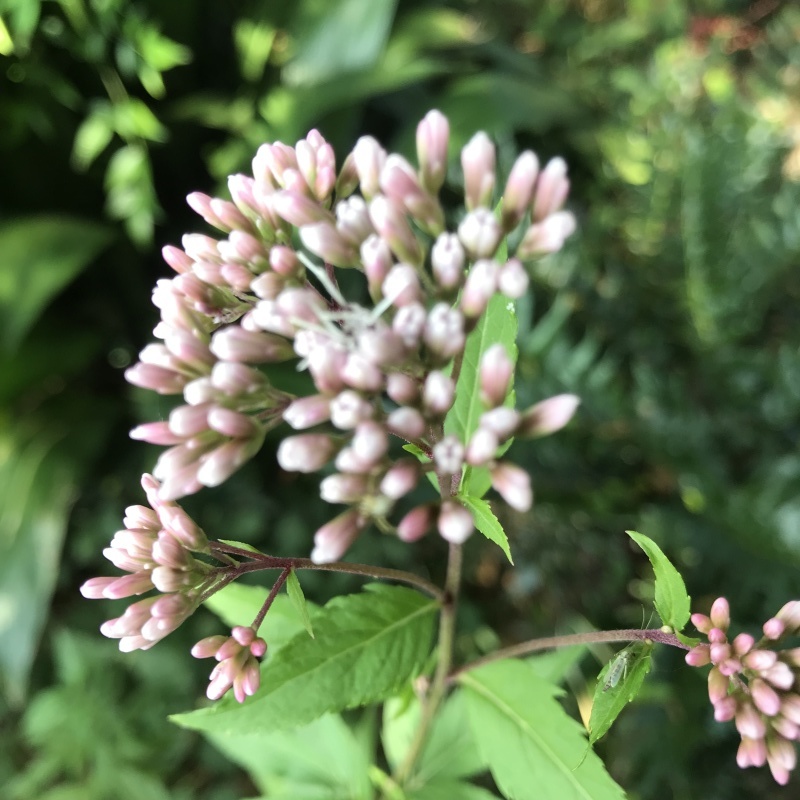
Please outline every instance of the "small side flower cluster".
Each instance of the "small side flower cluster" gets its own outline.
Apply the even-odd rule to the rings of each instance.
[[[260,684],[260,673],[258,661],[267,652],[267,643],[259,637],[253,627],[237,626],[232,629],[230,637],[218,635],[208,637],[201,640],[192,648],[191,653],[195,658],[206,658],[213,657],[219,662],[212,671],[206,697],[212,700],[220,699],[231,687],[237,701],[241,703],[256,692]]]
[[[283,439],[277,460],[286,471],[315,472],[333,461],[337,472],[321,481],[322,499],[350,507],[316,532],[312,558],[319,563],[337,560],[370,522],[410,543],[434,527],[450,542],[462,542],[474,531],[472,516],[455,495],[466,468],[488,467],[493,488],[514,508],[527,511],[533,500],[528,474],[499,458],[510,439],[554,432],[570,419],[578,402],[573,395],[560,395],[522,412],[506,407],[514,366],[502,344],[486,350],[479,365],[482,414],[478,428],[460,436],[446,430],[445,419],[453,406],[467,339],[496,295],[517,299],[528,290],[528,278],[523,262],[557,251],[576,226],[573,216],[562,208],[569,189],[564,160],[555,157],[542,168],[532,151],[519,156],[505,185],[498,215],[493,212],[497,179],[495,148],[486,134],[478,132],[461,151],[465,211],[455,231],[448,231],[439,197],[448,166],[449,123],[441,113],[432,110],[417,128],[418,169],[368,136],[360,139],[337,173],[333,149],[316,130],[292,147],[279,142],[261,146],[253,162],[253,176],[235,175],[228,180],[232,202],[193,193],[188,202],[207,222],[227,235],[221,241],[197,233],[183,238],[183,249],[166,247],[163,255],[178,277],[159,282],[153,298],[163,317],[155,332],[164,343],[147,346],[126,376],[132,383],[166,394],[182,393],[185,401],[166,421],[141,425],[132,432],[133,437],[168,446],[153,471],[162,484],[158,494],[165,502],[222,482],[259,450],[267,430],[283,420],[300,433]],[[290,397],[271,386],[262,366],[291,358],[309,372],[315,390],[304,397]],[[425,472],[435,472],[441,490],[436,500],[395,512],[396,504],[412,490]],[[371,306],[344,297],[338,283],[339,269],[362,271]],[[522,225],[518,246],[512,258],[497,258],[502,239]],[[428,461],[390,451],[391,436],[413,445]]]
[[[91,599],[120,599],[143,594],[154,589],[160,593],[130,605],[121,617],[107,621],[100,628],[105,637],[120,639],[119,647],[123,652],[148,649],[177,628],[197,608],[204,592],[213,586],[215,579],[210,565],[195,558],[193,553],[209,553],[209,544],[204,533],[177,503],[162,500],[159,496],[159,482],[150,475],[143,475],[142,484],[151,507],[136,505],[127,508],[124,520],[125,529],[116,533],[103,555],[116,566],[130,574],[119,577],[98,577],[87,580],[81,587],[82,596]]]
[[[691,619],[696,628],[708,637],[708,642],[697,645],[686,655],[686,662],[692,666],[713,665],[708,677],[709,693],[716,721],[723,722],[733,720],[742,739],[737,755],[737,763],[742,768],[768,764],[776,782],[785,786],[798,759],[794,743],[800,740],[800,647],[778,650],[781,640],[800,633],[800,601],[791,601],[785,604],[776,615],[763,623],[763,637],[757,642],[750,634],[740,633],[729,642],[730,609],[726,598],[718,598],[712,606],[710,616],[693,614]]]

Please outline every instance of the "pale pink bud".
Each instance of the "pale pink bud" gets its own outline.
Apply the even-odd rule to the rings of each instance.
[[[176,569],[183,569],[192,566],[193,559],[187,550],[167,531],[161,531],[157,540],[153,543],[152,553],[153,561],[162,566],[166,566]]]
[[[214,657],[221,646],[227,641],[227,637],[220,635],[214,635],[202,639],[193,646],[190,652],[193,657],[198,658],[205,658]]]
[[[165,506],[159,509],[161,522],[165,529],[186,548],[198,552],[205,552],[208,548],[208,541],[203,531],[180,506],[175,505]]]
[[[187,204],[210,225],[226,232],[226,227],[214,212],[211,207],[211,197],[201,192],[193,192],[186,196]]]
[[[406,405],[416,403],[419,398],[420,389],[418,381],[410,376],[403,373],[396,372],[388,375],[386,381],[386,391],[388,396],[399,405]]]
[[[561,394],[547,399],[536,404],[524,412],[518,434],[527,437],[537,437],[551,434],[561,429],[571,420],[580,402],[577,396],[570,394]]]
[[[399,262],[390,269],[383,282],[381,289],[384,296],[398,308],[419,302],[421,298],[421,290],[418,276],[415,269],[411,265]]]
[[[438,470],[442,473],[449,475],[453,475],[457,473],[462,469],[464,461],[464,445],[455,435],[449,435],[444,437],[434,445],[432,451],[433,459]]]
[[[167,245],[162,248],[162,256],[165,262],[177,273],[182,274],[191,270],[193,263],[193,259],[182,250],[172,245]]]
[[[171,411],[169,417],[169,427],[176,436],[180,437],[179,441],[198,434],[208,430],[208,412],[212,406],[208,403],[203,404],[178,406]]]
[[[529,227],[523,237],[516,251],[517,257],[523,260],[527,260],[537,256],[551,254],[560,251],[565,241],[576,230],[576,220],[571,212],[559,211],[540,222]]]
[[[169,423],[164,421],[160,421],[138,425],[130,431],[129,435],[131,439],[147,442],[151,444],[162,445],[172,445],[180,443],[183,438],[170,430]]]
[[[381,390],[383,386],[383,371],[372,362],[359,353],[350,353],[346,358],[345,364],[341,371],[341,377],[345,384],[357,390],[368,392],[376,392]]]
[[[295,400],[283,411],[283,418],[294,430],[302,430],[316,425],[326,421],[330,418],[330,402],[328,398],[322,395],[313,395]]]
[[[210,236],[199,234],[185,234],[182,238],[182,242],[183,248],[188,256],[195,261],[219,261],[218,241]]]
[[[373,234],[366,239],[360,247],[361,261],[369,285],[370,293],[374,297],[379,295],[384,280],[393,264],[392,254],[388,244],[382,238]]]
[[[431,263],[433,275],[440,287],[446,290],[453,290],[459,288],[464,278],[465,252],[463,247],[456,234],[442,233],[437,238],[432,248],[431,255]]]
[[[355,166],[355,161],[352,151],[346,157],[336,181],[335,187],[336,197],[343,198],[350,196],[358,185],[358,175]]]
[[[710,646],[710,655],[712,663],[719,665],[731,657],[731,648],[729,644],[725,643],[712,643]]]
[[[471,259],[489,259],[494,256],[502,237],[502,231],[499,221],[489,209],[483,208],[477,208],[466,215],[459,225],[458,230],[458,236],[466,251]]]
[[[472,534],[474,530],[474,522],[471,514],[465,507],[454,501],[444,501],[441,506],[437,521],[437,527],[442,538],[454,544],[463,544]]]
[[[332,423],[341,430],[350,430],[354,428],[361,422],[371,418],[373,414],[373,406],[357,392],[352,390],[346,390],[339,393],[330,403],[330,415]]]
[[[794,600],[785,604],[774,617],[785,623],[787,632],[796,633],[800,628],[800,601]]]
[[[424,536],[431,528],[436,517],[437,506],[431,504],[424,504],[414,508],[406,514],[397,526],[398,537],[403,541],[409,543],[415,542]]]
[[[708,632],[708,638],[710,643],[715,644],[727,644],[727,635],[723,629],[717,628],[712,628]]]
[[[231,632],[232,637],[241,645],[244,647],[249,647],[255,639],[255,632],[251,626],[235,626]]]
[[[405,262],[416,267],[421,267],[424,259],[422,250],[406,217],[403,207],[396,201],[381,195],[377,195],[370,201],[369,210],[371,220],[376,231],[389,245],[392,251],[401,262]]]
[[[401,204],[423,229],[433,234],[438,233],[444,227],[444,215],[441,207],[435,197],[423,189],[415,172],[409,163],[401,156],[392,153],[387,159],[380,176],[380,186],[386,196],[396,200]]]
[[[733,650],[738,656],[742,656],[751,651],[755,643],[754,637],[749,634],[741,633],[736,636],[732,642]]]
[[[188,382],[189,378],[173,370],[151,364],[140,362],[125,370],[124,378],[130,383],[141,388],[149,389],[163,395],[180,394],[183,388]]]
[[[232,199],[235,205],[246,215],[254,218],[262,215],[261,209],[255,195],[254,188],[255,182],[253,178],[240,174],[236,174],[228,177],[228,188]]]
[[[277,214],[292,225],[298,227],[323,222],[333,224],[334,216],[317,201],[299,192],[293,191],[279,191],[272,195],[273,207]]]
[[[384,427],[377,422],[369,420],[359,423],[356,428],[350,445],[357,458],[363,462],[373,464],[377,463],[386,453],[388,449],[388,438]]]
[[[260,682],[260,672],[257,663],[253,661],[248,661],[234,679],[233,688],[235,698],[239,703],[243,703],[248,696],[253,696],[259,688]]]
[[[276,245],[271,248],[269,254],[269,262],[274,272],[283,277],[291,277],[295,275],[300,271],[301,265],[296,253],[292,248],[281,245]]]
[[[779,711],[781,707],[781,701],[779,696],[775,690],[762,680],[757,677],[750,682],[751,695],[754,705],[764,714],[771,717],[776,715]]]
[[[226,480],[254,455],[260,448],[263,437],[259,435],[254,438],[248,439],[236,439],[225,443],[217,447],[203,458],[197,473],[197,479],[203,485],[209,487],[218,486]]]
[[[517,157],[508,178],[502,200],[502,217],[503,227],[506,232],[513,230],[520,222],[530,206],[539,169],[539,163],[535,154],[530,151],[525,151]]]
[[[737,711],[735,718],[735,724],[738,731],[743,738],[760,739],[764,737],[766,733],[766,724],[761,716],[752,705],[748,703],[741,706]]]
[[[285,470],[306,473],[314,472],[326,464],[335,453],[336,445],[331,437],[323,434],[304,434],[288,437],[281,442],[277,455],[278,464]]]
[[[95,577],[87,580],[80,586],[80,591],[84,598],[91,599],[101,599],[107,596],[104,593],[105,589],[114,583],[119,579],[114,577]]]
[[[522,297],[528,292],[529,282],[528,274],[519,260],[515,259],[511,259],[500,268],[498,278],[498,289],[504,295],[512,299],[518,299]]]
[[[320,484],[320,496],[325,502],[337,504],[348,504],[357,502],[365,495],[367,487],[366,478],[362,475],[337,473],[324,478]]]
[[[409,441],[413,441],[420,438],[425,432],[426,427],[424,418],[418,410],[412,407],[401,407],[391,412],[387,418],[386,423],[388,430],[400,437]]]
[[[686,663],[691,666],[696,667],[704,666],[710,662],[709,644],[699,644],[693,648],[686,654],[685,659]]]
[[[710,613],[710,617],[713,625],[722,630],[727,630],[730,623],[730,608],[727,600],[721,597],[716,599],[712,605]]]
[[[446,117],[437,110],[430,110],[418,125],[416,135],[417,158],[420,165],[420,177],[423,185],[429,192],[436,194],[444,183],[447,169],[447,153],[449,137],[449,123]]]
[[[120,599],[136,595],[140,595],[153,589],[154,585],[150,572],[136,572],[118,578],[106,586],[103,592],[103,596],[108,599]]]
[[[491,408],[501,405],[506,398],[514,368],[514,364],[508,356],[505,347],[501,344],[496,344],[489,347],[484,353],[481,359],[479,372],[480,376],[480,398],[487,407]]]
[[[437,303],[428,313],[423,333],[424,342],[430,351],[438,357],[440,361],[448,361],[463,349],[465,344],[464,317],[460,311],[451,307],[446,303]]]
[[[379,178],[387,157],[386,152],[374,138],[365,135],[358,140],[352,153],[354,165],[358,176],[362,195],[369,200],[379,191]]]
[[[482,414],[479,421],[480,427],[487,429],[494,433],[501,442],[506,440],[515,433],[520,423],[521,415],[514,409],[503,407],[498,407]]]
[[[212,198],[210,202],[211,211],[215,214],[219,221],[223,231],[232,231],[237,230],[251,232],[255,230],[249,219],[231,202],[217,198]]]
[[[329,563],[338,560],[350,546],[366,523],[357,510],[351,509],[338,516],[317,530],[314,539],[314,547],[311,554],[311,560],[318,564]]]
[[[742,659],[744,665],[748,668],[759,672],[771,668],[777,661],[777,654],[773,651],[769,650],[757,649],[745,654]]]
[[[353,266],[357,262],[358,251],[355,246],[341,235],[332,222],[319,222],[301,227],[299,231],[301,241],[308,250],[334,266],[345,267]]]
[[[567,171],[567,164],[560,156],[550,160],[542,171],[537,182],[532,212],[533,218],[538,221],[555,213],[563,206],[569,191],[569,182],[566,177]]]
[[[736,699],[731,696],[723,698],[714,705],[714,720],[721,723],[733,720],[735,716],[737,706]]]
[[[149,573],[152,579],[152,583],[158,591],[166,593],[178,592],[190,585],[191,577],[188,573],[182,570],[178,570],[165,566],[157,566]],[[149,632],[143,628],[142,634],[149,639],[153,638],[153,633]]]
[[[742,666],[740,661],[735,658],[727,658],[717,665],[719,670],[724,676],[732,676],[742,671]]]
[[[261,638],[256,638],[251,644],[249,649],[252,655],[257,658],[262,658],[266,654],[267,648],[267,644],[265,640]]]
[[[374,464],[363,459],[358,456],[352,447],[345,447],[338,452],[334,463],[337,470],[343,473],[368,473],[373,469]]]
[[[466,452],[466,459],[467,463],[473,466],[483,465],[492,460],[499,446],[498,438],[493,432],[485,428],[479,427],[470,439]]]
[[[765,622],[762,629],[766,638],[773,640],[777,640],[781,638],[786,630],[786,626],[784,622],[776,618],[771,618]]]
[[[795,667],[800,667],[800,647],[793,648],[782,651],[781,657],[785,661]]]
[[[743,737],[737,752],[736,760],[739,767],[743,769],[753,766],[759,767],[765,765],[767,756],[766,745],[764,739],[759,737],[754,739]]]
[[[778,734],[788,740],[793,741],[800,739],[800,727],[780,715],[770,720],[771,725]]]
[[[421,469],[418,460],[405,458],[398,461],[389,468],[380,483],[380,492],[391,499],[396,500],[405,495],[415,487],[419,479]]]
[[[488,136],[482,131],[473,136],[461,152],[461,162],[464,175],[465,193],[465,204],[469,211],[482,206],[490,205],[495,184],[495,148]]]
[[[424,307],[419,303],[413,303],[399,308],[392,322],[393,331],[399,336],[405,347],[412,350],[418,347],[427,319],[427,313]]]
[[[796,725],[800,726],[800,695],[794,694],[788,694],[782,700],[781,711],[782,715],[788,719]]]
[[[336,225],[337,229],[343,237],[354,245],[359,246],[369,237],[375,233],[370,220],[366,203],[360,196],[354,196],[346,200],[339,202],[336,206]]]
[[[700,633],[708,634],[713,627],[713,625],[709,617],[706,615],[698,613],[693,613],[690,617],[691,622]]]
[[[521,468],[505,462],[500,462],[491,468],[491,478],[492,486],[511,507],[520,512],[528,511],[532,507],[533,497],[529,475]]]
[[[227,638],[225,642],[219,648],[215,656],[216,660],[220,662],[226,661],[230,659],[234,659],[242,653],[243,647],[241,643],[237,641],[235,637],[232,636]]]
[[[780,660],[771,667],[761,673],[761,676],[775,687],[784,691],[790,690],[793,686],[795,682],[795,677],[793,672],[787,664]]]
[[[380,367],[385,367],[402,361],[404,356],[404,341],[393,331],[382,324],[361,332],[358,336],[358,347],[359,353],[371,362]]]
[[[323,393],[330,394],[338,392],[345,387],[343,374],[348,360],[347,352],[337,346],[315,348],[308,356],[308,369],[318,390]],[[354,381],[359,379],[354,371],[351,375]],[[376,380],[373,373],[372,380]],[[354,369],[355,365],[350,368]]]
[[[213,386],[227,395],[234,396],[262,392],[268,385],[267,381],[263,374],[258,370],[237,362],[218,362],[212,369],[210,378]]]
[[[791,743],[779,738],[771,738],[767,743],[767,761],[774,780],[780,785],[784,785],[788,784],[790,778],[790,774],[796,765],[796,751]]]
[[[428,412],[437,416],[444,416],[452,406],[455,398],[455,386],[451,378],[442,372],[438,371],[433,371],[428,374],[423,385],[422,398],[423,405]]]
[[[218,331],[213,335],[210,347],[211,351],[220,359],[226,361],[253,363],[272,363],[286,360],[294,357],[294,351],[291,343],[281,336],[260,332],[252,332],[244,330],[239,325],[233,325]]]

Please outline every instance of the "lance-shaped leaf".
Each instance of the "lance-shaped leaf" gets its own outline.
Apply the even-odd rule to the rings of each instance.
[[[291,728],[308,723],[326,713],[376,702],[394,693],[420,671],[430,651],[437,602],[405,587],[370,584],[363,593],[333,599],[314,618],[316,638],[311,640],[304,631],[289,642],[262,665],[261,689],[241,706],[230,695],[211,707],[170,717],[174,722],[185,727],[222,733],[246,733]]]
[[[476,528],[485,536],[497,544],[504,552],[510,563],[513,562],[507,537],[502,526],[493,513],[491,507],[487,501],[471,496],[461,496],[460,501],[471,511]]]
[[[555,698],[561,690],[538,677],[525,662],[506,659],[460,674],[459,680],[465,690],[468,712],[473,734],[503,795],[510,800],[539,800],[544,797],[562,800],[623,800],[624,792],[608,775],[599,758],[592,752],[586,753],[587,744],[582,727],[566,713]]]
[[[670,626],[678,631],[682,629],[690,617],[690,598],[687,593],[684,581],[679,573],[659,547],[648,537],[633,531],[625,532],[642,548],[650,560],[654,570],[655,580],[655,607],[664,624]]]
[[[595,691],[589,725],[590,735],[589,740],[592,745],[605,734],[624,707],[637,696],[646,675],[650,670],[652,643],[638,643],[625,648],[606,664],[598,677],[598,681]]]

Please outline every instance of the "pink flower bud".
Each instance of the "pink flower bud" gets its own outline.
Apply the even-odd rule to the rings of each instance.
[[[493,432],[485,428],[479,427],[472,436],[467,447],[466,454],[466,459],[467,463],[473,466],[485,465],[488,462],[493,459],[499,446],[498,438]]]
[[[770,721],[773,728],[779,735],[790,741],[797,741],[800,737],[800,726],[793,723],[784,717],[779,715],[774,718]]]
[[[380,484],[380,492],[391,499],[396,500],[405,495],[415,487],[421,473],[420,463],[414,459],[405,458],[398,461],[388,469]]]
[[[572,418],[580,402],[577,396],[570,394],[562,394],[547,399],[536,404],[523,413],[522,420],[518,434],[527,437],[537,437],[551,434],[563,428]]]
[[[569,182],[566,177],[567,169],[566,163],[560,156],[550,160],[541,172],[536,188],[532,212],[533,218],[537,221],[542,220],[558,211],[563,206],[569,191]]]
[[[243,394],[251,394],[263,390],[267,385],[265,377],[257,370],[240,363],[226,362],[219,362],[213,366],[210,378],[212,386],[230,396],[237,396]]]
[[[765,740],[762,737],[754,738],[743,737],[736,756],[737,764],[740,768],[747,768],[753,766],[759,767],[764,765],[767,756]]]
[[[399,308],[392,322],[393,331],[399,336],[405,347],[412,351],[418,347],[427,319],[427,312],[421,303],[413,303]]]
[[[706,634],[712,629],[713,625],[709,617],[706,615],[698,613],[693,613],[690,617],[691,622],[699,632]]]
[[[737,711],[735,718],[736,727],[738,731],[743,738],[756,739],[762,739],[766,734],[766,725],[762,717],[750,703],[741,706]]]
[[[408,441],[413,441],[420,438],[425,432],[426,427],[424,418],[418,410],[412,407],[401,407],[391,412],[388,416],[386,422],[388,430],[400,437]]]
[[[731,657],[731,648],[729,644],[725,643],[712,643],[710,646],[710,655],[712,663],[719,665]]]
[[[454,290],[459,288],[464,278],[465,252],[461,243],[455,234],[444,233],[439,235],[434,244],[431,253],[431,264],[434,277],[440,287],[446,290]]]
[[[437,522],[437,527],[442,538],[454,544],[463,544],[472,534],[474,530],[474,522],[471,514],[465,507],[454,501],[444,501],[441,505]]]
[[[466,215],[459,225],[458,230],[458,237],[471,259],[491,259],[495,254],[502,238],[502,231],[499,221],[489,209],[483,208],[477,208]]]
[[[358,176],[355,166],[355,160],[352,152],[347,155],[336,181],[335,187],[336,197],[343,198],[350,196],[358,185]]]
[[[197,479],[203,485],[209,487],[218,486],[226,480],[245,463],[257,453],[263,441],[263,435],[257,435],[253,438],[247,439],[236,439],[225,443],[217,447],[203,458],[197,473]]]
[[[391,154],[387,158],[380,177],[380,186],[386,196],[399,202],[424,230],[433,234],[440,232],[444,226],[444,214],[436,198],[422,187],[416,174],[412,167],[402,156]]]
[[[231,632],[232,637],[243,647],[249,647],[255,639],[255,632],[252,627],[246,626],[235,626]]]
[[[686,663],[691,666],[696,667],[704,666],[710,662],[709,644],[699,644],[690,650],[685,657]]]
[[[357,260],[358,252],[354,244],[345,239],[331,222],[319,222],[313,224],[305,225],[300,228],[300,238],[303,244],[309,251],[335,266],[342,267],[349,267],[354,265]]]
[[[138,425],[130,431],[129,435],[131,439],[147,442],[151,444],[162,445],[173,445],[182,442],[182,437],[177,435],[170,430],[169,423],[161,421]]]
[[[365,198],[370,199],[379,191],[379,178],[387,156],[386,152],[374,138],[366,136],[358,140],[352,153],[355,168],[360,184],[361,192]]]
[[[441,360],[449,361],[452,357],[463,350],[465,343],[464,319],[460,311],[452,308],[446,303],[437,303],[428,314],[423,333],[424,342],[431,352]]]
[[[336,452],[336,445],[331,437],[323,434],[303,434],[289,437],[281,442],[277,455],[278,464],[285,470],[306,473],[314,472],[326,464]]]
[[[749,634],[741,633],[736,636],[732,642],[733,650],[738,656],[742,656],[751,651],[755,643],[754,637]]]
[[[510,383],[514,370],[514,364],[508,356],[505,347],[501,344],[496,344],[489,347],[484,353],[481,359],[479,372],[480,378],[480,399],[487,407],[491,408],[501,405],[504,401],[508,392]]]
[[[322,395],[313,395],[295,400],[283,411],[283,418],[294,430],[303,430],[326,421],[330,418],[330,402],[328,398]]]
[[[389,397],[399,405],[407,405],[416,403],[419,400],[420,388],[418,381],[408,375],[399,372],[388,374],[386,381],[386,391]]]
[[[351,448],[358,459],[365,463],[376,464],[386,453],[388,449],[388,439],[385,429],[379,423],[368,420],[357,425],[351,444]]]
[[[377,392],[381,390],[383,385],[383,374],[382,370],[359,353],[350,353],[346,358],[345,364],[341,371],[341,377],[345,384],[357,390],[368,392]]]
[[[175,272],[180,274],[187,273],[192,267],[193,263],[193,259],[182,250],[172,245],[167,245],[162,248],[162,256],[164,260]]]
[[[368,281],[370,292],[373,297],[380,296],[382,284],[393,264],[392,254],[388,244],[382,238],[373,234],[364,241],[360,248],[361,262]]]
[[[733,720],[735,716],[737,705],[735,698],[731,696],[728,696],[720,700],[718,703],[714,704],[714,717],[716,722],[727,722]]]
[[[710,643],[715,644],[727,644],[727,635],[723,629],[717,628],[712,628],[708,632],[708,638]]]
[[[297,191],[278,191],[272,197],[273,207],[277,214],[292,225],[298,227],[324,222],[332,225],[335,217],[317,201]]]
[[[360,247],[362,243],[375,234],[371,223],[366,203],[360,196],[354,196],[346,200],[339,202],[336,206],[336,228],[346,240],[356,246]]]
[[[84,598],[91,599],[101,599],[107,597],[104,593],[105,589],[114,583],[119,579],[112,577],[95,577],[87,580],[80,586],[80,591]]]
[[[139,362],[126,370],[124,374],[125,379],[130,383],[141,388],[149,389],[163,395],[179,394],[188,381],[188,377],[172,370],[150,364]]]
[[[227,641],[227,637],[220,635],[213,635],[205,638],[196,643],[190,651],[192,656],[196,658],[205,658],[214,657],[221,646]]]
[[[314,547],[311,554],[311,560],[318,564],[329,563],[338,560],[350,546],[364,526],[365,521],[357,510],[351,509],[338,516],[328,523],[319,528],[314,537]]]
[[[358,345],[359,353],[370,362],[380,367],[387,367],[402,362],[404,358],[405,345],[400,336],[393,331],[384,326],[377,326],[361,332],[358,336]]]
[[[764,623],[763,630],[765,637],[774,641],[780,639],[784,634],[786,627],[784,622],[776,618],[771,618]]]
[[[187,256],[194,261],[219,261],[218,241],[212,237],[201,234],[185,234],[182,238],[182,244]]]
[[[530,226],[527,230],[516,251],[516,256],[524,261],[535,257],[554,253],[559,251],[568,237],[576,230],[576,221],[574,216],[569,212],[560,211],[548,217],[541,222]]]
[[[262,658],[266,654],[267,650],[267,644],[265,640],[261,638],[256,638],[251,644],[249,649],[252,655],[257,658]]]
[[[488,136],[482,132],[475,134],[461,152],[461,162],[464,175],[465,191],[465,202],[467,209],[471,211],[476,208],[490,205],[495,184],[495,148]]]
[[[503,407],[498,407],[481,415],[479,422],[479,426],[493,432],[501,442],[505,441],[515,433],[519,425],[521,418],[519,412],[514,409]]]
[[[790,694],[783,697],[781,708],[781,714],[796,725],[800,726],[800,695],[796,694]]]
[[[520,512],[528,511],[532,507],[533,497],[529,474],[522,469],[506,462],[500,462],[490,469],[492,486],[511,507]]]
[[[762,680],[758,678],[754,678],[750,683],[751,697],[757,709],[763,714],[770,717],[777,715],[781,707],[781,701],[779,696],[775,690]]]
[[[447,169],[447,153],[449,137],[449,123],[446,117],[437,110],[433,110],[428,112],[417,127],[416,138],[417,157],[420,165],[420,175],[423,186],[432,194],[436,194],[444,183]]]
[[[744,655],[742,659],[743,664],[748,668],[759,672],[771,668],[777,661],[777,654],[770,650],[756,649]]]
[[[794,600],[785,604],[774,617],[785,623],[787,632],[794,634],[800,630],[800,601]]]
[[[291,343],[281,336],[260,332],[249,332],[237,325],[233,325],[218,331],[213,335],[210,347],[211,352],[220,359],[226,361],[253,363],[273,363],[286,360],[294,357],[294,351]]]
[[[409,543],[415,542],[421,538],[430,530],[436,517],[437,506],[431,504],[424,504],[414,508],[406,514],[397,526],[398,537],[403,541]]]
[[[718,666],[719,671],[725,676],[732,676],[742,671],[742,664],[737,658],[727,658],[719,663]]]
[[[795,680],[794,674],[790,667],[782,661],[779,661],[771,667],[761,673],[761,676],[776,688],[784,691],[788,691],[794,686]]]
[[[508,232],[514,229],[522,219],[530,206],[539,169],[539,163],[535,154],[530,151],[525,151],[517,157],[508,178],[502,200],[502,215],[503,229]]]
[[[103,592],[103,597],[110,599],[120,599],[136,595],[140,595],[146,593],[154,588],[154,582],[151,578],[151,572],[136,572],[117,578],[111,583],[106,585]]]
[[[438,471],[446,475],[453,475],[457,473],[462,469],[464,461],[464,445],[455,435],[449,435],[444,437],[434,445],[432,451],[433,459]]]
[[[767,742],[767,761],[774,780],[780,785],[784,785],[788,784],[790,778],[790,774],[796,765],[796,752],[791,743],[782,739],[772,738]]]
[[[800,667],[800,646],[795,648],[791,648],[783,651],[781,655],[782,659],[794,667]]]
[[[399,261],[408,263],[416,267],[421,267],[424,259],[423,252],[405,215],[403,207],[396,201],[381,195],[377,195],[370,201],[369,208],[370,217],[373,225],[378,234],[387,242]],[[384,288],[384,297],[387,294]]]
[[[711,620],[714,626],[726,631],[730,624],[730,608],[728,602],[725,598],[717,598],[712,605],[710,615]]]
[[[439,371],[432,371],[427,376],[423,387],[422,398],[423,405],[430,414],[443,417],[452,406],[455,398],[455,385],[450,377]]]
[[[512,299],[518,299],[522,297],[528,292],[529,282],[528,274],[519,260],[515,259],[510,259],[506,264],[501,267],[498,277],[498,289],[504,295]]]
[[[360,423],[371,418],[374,411],[372,404],[356,391],[346,390],[339,393],[330,403],[330,415],[333,425],[341,430],[350,430],[354,428]]]
[[[394,265],[389,271],[384,280],[381,289],[384,296],[398,308],[419,302],[421,298],[421,290],[418,276],[415,269],[410,264],[400,263]]]
[[[320,485],[320,496],[325,502],[337,504],[349,504],[358,502],[365,494],[367,489],[367,479],[362,475],[337,473],[324,478]]]

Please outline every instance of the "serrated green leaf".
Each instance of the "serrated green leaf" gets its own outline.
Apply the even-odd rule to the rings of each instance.
[[[310,636],[314,638],[313,628],[304,594],[295,570],[290,570],[286,583],[287,593],[290,600],[301,618],[304,627]]]
[[[636,697],[647,674],[650,670],[652,644],[638,643],[625,648],[607,663],[598,677],[589,724],[589,741],[592,745],[605,734],[624,707]],[[612,670],[619,673],[617,682],[609,687],[609,677]],[[625,659],[624,666],[621,659]]]
[[[562,800],[623,800],[623,790],[610,778],[599,758],[592,752],[586,753],[586,741],[582,727],[568,715],[554,698],[559,689],[540,679],[526,663],[515,660],[505,660],[463,673],[458,678],[465,691],[468,712],[473,734],[503,795],[510,800],[539,800],[544,797]]]
[[[35,216],[7,222],[0,225],[0,247],[3,263],[0,273],[0,345],[9,351],[19,344],[51,299],[76,277],[111,242],[112,234],[109,229],[96,223],[65,216]]]
[[[684,581],[676,569],[658,546],[649,537],[633,531],[625,532],[642,548],[648,557],[653,567],[655,576],[655,607],[663,623],[678,631],[684,627],[690,616],[690,598],[687,593]]]
[[[295,637],[262,665],[261,689],[242,706],[228,697],[209,708],[170,717],[173,721],[184,727],[221,733],[254,733],[265,730],[285,729],[305,724],[327,713],[372,703],[391,695],[419,672],[430,651],[434,619],[439,604],[415,591],[403,587],[369,584],[361,594],[333,598],[314,618],[317,639],[310,640],[305,632]]]
[[[418,784],[469,777],[485,769],[485,763],[477,748],[468,724],[465,705],[461,691],[456,691],[448,699],[435,718],[412,778],[411,783]],[[403,698],[392,698],[384,704],[383,715],[382,742],[389,763],[394,770],[403,762],[419,723],[420,715],[420,706],[416,698],[409,704]]]
[[[267,597],[268,591],[266,587],[256,587],[232,583],[211,596],[204,605],[230,627],[238,625],[247,625],[255,618]],[[267,641],[270,653],[273,653],[301,632],[304,627],[302,618],[292,602],[287,595],[278,595],[275,599],[259,629],[259,634]],[[309,603],[313,613],[316,607]]]
[[[212,731],[205,734],[218,749],[246,770],[260,791],[269,797],[284,797],[293,800],[312,797],[348,800],[368,800],[371,796],[368,774],[369,761],[367,753],[339,715],[326,715],[304,727],[291,731],[264,731],[259,733],[222,735]]]
[[[479,498],[467,496],[462,496],[458,499],[471,511],[476,528],[487,538],[497,544],[504,552],[510,563],[513,562],[507,537],[500,523],[494,515],[488,502]]]
[[[255,553],[260,554],[262,553],[259,550],[251,544],[234,540],[219,539],[218,541],[225,544]]]

